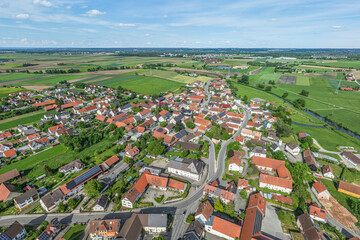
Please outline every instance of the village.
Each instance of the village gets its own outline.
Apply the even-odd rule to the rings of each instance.
[[[39,233],[31,239],[49,240],[64,235],[72,224],[82,227],[90,239],[242,239],[296,239],[334,239],[328,235],[346,231],[349,238],[359,235],[358,219],[340,203],[329,189],[322,183],[323,178],[336,184],[335,193],[340,192],[360,199],[360,187],[338,178],[332,167],[340,162],[332,156],[313,151],[314,139],[305,132],[299,132],[297,141],[283,142],[281,132],[287,130],[288,110],[259,98],[245,100],[235,96],[230,82],[219,77],[206,82],[196,81],[187,85],[185,90],[178,94],[170,93],[153,96],[140,94],[121,88],[116,89],[98,85],[66,82],[58,84],[52,88],[14,93],[5,98],[4,111],[12,111],[30,107],[44,112],[42,120],[32,125],[21,124],[14,128],[4,130],[0,135],[1,174],[0,179],[0,200],[3,204],[1,211],[15,217],[5,220],[13,222],[1,234],[0,239],[22,239]],[[360,170],[360,158],[350,151],[343,151],[340,159],[348,168]],[[45,215],[47,221],[40,230],[25,227],[31,215],[36,216]],[[52,158],[50,152],[62,148],[75,152],[69,158]],[[295,218],[296,211],[296,224],[289,226],[282,217]],[[124,214],[119,217],[105,218],[107,214]],[[75,154],[81,152],[86,148],[90,150],[88,155]],[[65,219],[65,213],[74,215],[74,220]],[[104,147],[101,151],[92,147],[99,143]],[[330,231],[328,225],[336,229]]]

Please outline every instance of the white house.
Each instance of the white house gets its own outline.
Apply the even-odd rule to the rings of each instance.
[[[316,205],[311,205],[309,208],[309,214],[310,216],[313,220],[325,223],[326,221],[327,214],[325,209],[320,208]]]
[[[335,178],[334,172],[333,171],[330,165],[326,165],[322,167],[322,171],[324,176],[329,178],[333,178],[331,179]]]
[[[229,161],[229,165],[228,170],[231,171],[243,172],[243,169],[242,162],[241,158],[237,157],[238,156],[235,156],[231,157]]]
[[[194,159],[190,159],[186,158],[179,161],[175,160],[171,161],[170,162],[168,166],[168,172],[171,173],[190,179],[197,181],[199,181],[202,175],[204,169],[204,165],[201,161]]]
[[[289,152],[291,154],[295,156],[300,154],[300,150],[299,146],[297,146],[294,144],[290,142],[291,143],[287,143],[285,146],[285,150]]]
[[[101,195],[94,206],[93,207],[93,211],[105,211],[106,208],[108,203],[108,196],[106,195]]]

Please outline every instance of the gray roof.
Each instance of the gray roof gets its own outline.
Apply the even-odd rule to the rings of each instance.
[[[266,150],[260,146],[256,146],[252,148],[251,151],[251,152],[258,153],[266,154]]]
[[[104,208],[105,208],[108,202],[108,196],[106,195],[101,195],[97,201],[97,204],[95,205],[98,205]]]
[[[47,208],[51,207],[56,202],[64,196],[63,192],[59,189],[56,189],[54,192],[46,194],[46,195],[41,198],[41,200]]]
[[[24,227],[17,221],[16,221],[8,227],[3,233],[3,234],[0,235],[0,239],[6,239],[6,237],[3,238],[3,235],[5,235],[11,239],[15,239],[17,235],[23,231],[24,229]]]
[[[148,226],[151,227],[167,227],[167,215],[165,214],[148,214]]]
[[[169,167],[180,170],[185,171],[192,173],[200,174],[203,170],[204,165],[203,162],[200,161],[195,159],[190,159],[186,158],[181,161],[174,161],[176,160],[170,161],[170,162],[168,166]]]
[[[19,196],[14,198],[14,199],[17,203],[21,203],[30,198],[30,197],[34,197],[32,198],[37,199],[38,197],[38,193],[36,189],[35,188],[31,188],[31,189],[27,191]]]

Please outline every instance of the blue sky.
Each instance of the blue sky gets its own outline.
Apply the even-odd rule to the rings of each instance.
[[[245,1],[229,0],[193,0],[189,1],[167,0],[133,0],[127,1],[117,0],[0,0],[0,47],[179,47],[211,47],[258,48],[262,47],[277,48],[360,48],[360,5],[359,0],[316,0],[312,1],[302,0],[249,0]]]

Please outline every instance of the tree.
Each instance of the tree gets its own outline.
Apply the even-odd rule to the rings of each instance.
[[[240,196],[242,199],[247,199],[247,192],[244,188],[242,191],[241,189]]]
[[[76,198],[72,198],[70,199],[69,199],[67,203],[70,208],[74,210],[76,206],[77,202],[75,199]]]
[[[224,210],[224,206],[222,204],[220,199],[218,198],[215,203],[214,206],[215,210],[220,211],[218,212],[223,212]]]
[[[61,202],[58,204],[58,208],[59,212],[65,212],[66,210],[66,205]]]
[[[44,165],[44,167],[43,168],[46,175],[49,176],[53,175],[53,171],[48,165]]]
[[[189,214],[186,219],[186,222],[189,223],[189,224],[195,220],[194,214]]]
[[[161,122],[160,125],[162,127],[166,127],[167,123],[166,125],[166,122]]]
[[[310,92],[303,89],[300,93],[300,95],[302,95],[308,97],[309,93]]]
[[[189,150],[185,149],[184,149],[181,154],[181,157],[184,158],[189,154]]]
[[[55,104],[59,107],[64,104],[62,100],[60,99],[55,99]]]
[[[174,128],[175,132],[178,132],[184,129],[185,128],[183,124],[179,121],[180,122],[177,122]]]
[[[286,91],[282,96],[282,98],[286,98],[288,95],[288,93]]]
[[[276,129],[278,134],[281,138],[282,136],[286,137],[289,137],[291,135],[292,131],[292,130],[291,126],[287,124],[283,121],[282,120],[278,120],[274,125]]]
[[[166,148],[162,143],[162,142],[158,140],[154,140],[152,141],[148,144],[147,151],[155,155],[160,155],[164,152]]]
[[[304,99],[301,98],[294,101],[294,106],[297,108],[304,108],[306,103]]]
[[[103,187],[101,183],[96,179],[92,179],[86,183],[84,187],[84,191],[86,195],[90,198],[96,198],[100,195],[99,194]]]
[[[272,157],[273,159],[282,160],[286,160],[286,157],[283,151],[279,150],[277,151],[272,153]]]
[[[248,85],[249,83],[249,76],[247,75],[242,75],[240,79],[238,79],[238,83],[244,84]]]
[[[190,120],[186,122],[186,127],[192,129],[195,127],[195,124],[191,121]]]
[[[270,92],[272,89],[272,87],[270,86],[266,86],[265,89],[265,91]]]
[[[86,123],[82,121],[80,121],[77,123],[77,127],[78,127],[82,129],[86,128]]]
[[[224,208],[224,213],[232,217],[234,216],[235,208],[233,203],[231,201],[230,203],[226,204]]]

